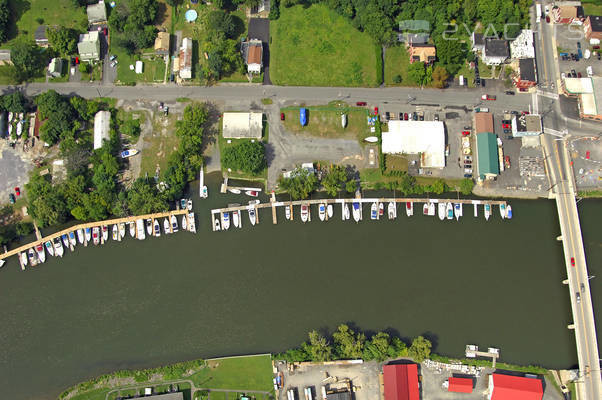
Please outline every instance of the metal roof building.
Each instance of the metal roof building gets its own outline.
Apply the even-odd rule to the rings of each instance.
[[[179,75],[181,79],[192,79],[192,60],[193,52],[192,45],[193,47],[193,42],[191,38],[183,38],[181,47],[179,53]]]
[[[489,179],[493,178],[499,174],[498,153],[496,135],[490,132],[486,132],[482,133],[477,133],[476,137],[477,139],[477,158],[478,174],[481,180],[488,178]]]
[[[528,29],[523,29],[520,33],[514,40],[510,42],[510,51],[511,57],[516,59],[531,58],[535,58],[534,40],[533,31]]]
[[[103,144],[104,140],[109,140],[110,136],[109,136],[111,113],[108,111],[100,111],[96,113],[94,120],[94,150],[101,148]]]
[[[144,399],[157,400],[183,400],[183,392],[176,392],[172,393],[168,393],[152,395],[143,397]]]
[[[410,121],[392,120],[388,122],[388,132],[382,132],[382,152],[388,154],[421,154],[421,166],[424,168],[441,168],[445,167],[445,133],[444,126],[442,121]]]
[[[473,389],[473,380],[469,378],[452,377],[448,378],[448,387],[448,391],[452,392],[465,393],[472,393]]]
[[[418,375],[417,364],[391,364],[383,366],[384,394],[384,400],[419,400],[420,396],[419,391]]]
[[[538,378],[531,378],[520,376],[507,375],[494,373],[489,376],[489,400],[542,400],[543,396],[543,388],[542,381]]]
[[[263,114],[259,112],[225,112],[223,115],[223,137],[227,139],[261,139],[262,135],[262,120]]]
[[[88,5],[86,9],[87,13],[88,21],[90,25],[97,24],[102,24],[107,22],[107,16],[105,3],[101,0],[96,4]]]

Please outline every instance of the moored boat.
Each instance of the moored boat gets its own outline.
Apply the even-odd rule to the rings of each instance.
[[[156,237],[160,237],[161,235],[161,230],[160,225],[157,219],[155,219],[154,222],[154,236]]]
[[[172,232],[178,232],[179,228],[178,227],[177,217],[176,219],[175,215],[171,215],[171,218]]]
[[[396,203],[394,202],[389,202],[388,205],[388,218],[391,219],[395,219],[396,217]]]
[[[120,223],[119,224],[119,234],[121,239],[123,239],[125,237],[126,231],[125,224],[126,223],[122,222]]]
[[[53,256],[55,255],[54,248],[51,241],[46,241],[44,244],[45,247],[49,254],[49,255]]]
[[[376,136],[371,136],[367,137],[363,140],[370,143],[374,143],[378,142],[378,137]]]
[[[191,212],[187,214],[188,218],[188,230],[193,233],[196,233],[196,226],[194,213]]]
[[[109,233],[108,230],[108,226],[106,225],[102,225],[102,242],[107,242]]]
[[[423,215],[428,215],[429,211],[429,203],[424,203],[423,208]]]
[[[27,252],[27,255],[29,262],[31,266],[35,266],[38,264],[38,260],[37,259],[36,254],[33,248],[29,248]]]
[[[136,222],[136,234],[138,239],[140,240],[144,240],[146,237],[145,228],[143,219],[137,219]]]
[[[484,215],[486,220],[488,220],[490,218],[491,212],[491,205],[488,203],[487,202],[484,206]]]
[[[121,158],[128,158],[138,154],[139,152],[138,150],[134,149],[127,149],[129,150],[125,150],[120,153]]]
[[[61,236],[62,242],[66,249],[70,247],[70,243],[69,238],[67,234],[62,234]]]
[[[187,230],[188,226],[187,219],[187,214],[183,215],[181,221],[181,225],[183,230]]]
[[[285,218],[288,220],[292,219],[291,218],[291,206],[285,206]]]
[[[343,113],[341,116],[341,124],[343,128],[345,128],[347,124],[347,115]]]
[[[334,213],[334,212],[332,204],[328,204],[327,207],[327,215],[329,219],[333,217]]]
[[[219,231],[221,230],[219,218],[215,218],[214,221],[214,229],[215,231]]]
[[[512,219],[512,208],[510,204],[509,203],[506,207],[506,215],[507,219]]]
[[[302,203],[300,213],[301,211],[301,219],[304,223],[308,221],[309,212],[307,204],[303,204]]]
[[[92,228],[92,240],[94,244],[94,245],[98,245],[100,242],[100,234],[99,236],[100,228],[96,226]]]
[[[319,206],[319,218],[322,222],[323,221],[325,220],[326,212],[326,208],[324,204],[325,203],[320,203]]]
[[[413,202],[406,202],[406,213],[408,217],[412,216],[413,214]]]
[[[343,203],[343,219],[345,220],[349,220],[350,218],[350,212],[349,208],[348,203]]]
[[[384,215],[384,204],[381,202],[379,202],[379,206],[378,213],[379,217]]]
[[[191,199],[188,199],[187,202],[187,207],[186,207],[188,211],[191,211],[193,207],[193,204]]]
[[[163,221],[163,226],[164,232],[165,234],[169,234],[173,232],[171,232],[170,224],[168,218],[165,218]]]
[[[356,223],[360,221],[361,217],[361,206],[359,202],[353,202],[352,205],[353,217]]]
[[[232,188],[228,188],[228,191],[234,194],[241,194],[241,190],[240,189]]]
[[[259,192],[255,190],[248,190],[244,192],[246,193],[245,194],[252,197],[258,197]]]
[[[60,239],[58,237],[53,240],[53,245],[55,252],[56,255],[60,257],[62,257],[64,253],[64,250]]]
[[[221,215],[222,221],[222,229],[224,230],[228,230],[230,226],[230,213],[228,212],[222,212],[222,217]]]
[[[151,236],[153,232],[152,219],[148,218],[145,222],[146,228],[146,233],[150,236]]]
[[[249,206],[248,209],[248,213],[250,222],[253,227],[256,223],[256,220],[255,207],[251,206]],[[289,210],[288,206],[287,208],[286,206],[286,210]],[[289,218],[286,219],[290,219],[290,215],[289,214]],[[290,210],[289,213],[290,214]]]
[[[429,208],[428,215],[430,216],[434,216],[436,212],[436,206],[434,202],[429,202]]]
[[[462,215],[462,204],[460,203],[455,203],[454,206],[454,213],[456,220],[460,220],[459,219]]]
[[[136,224],[134,221],[130,221],[129,224],[129,233],[132,238],[135,238],[136,236]]]
[[[505,204],[501,203],[499,207],[500,215],[501,218],[504,219],[506,218],[506,208]]]
[[[453,219],[453,207],[451,202],[448,202],[446,205],[446,209],[447,219],[449,220]]]
[[[438,205],[438,216],[440,220],[444,220],[446,215],[446,204],[443,202],[439,202]]]
[[[113,224],[112,229],[112,239],[115,241],[119,240],[119,230],[117,224]]]
[[[80,229],[77,230],[77,235],[78,241],[80,244],[84,244],[85,240],[84,230],[80,228]]]
[[[478,217],[478,207],[477,203],[473,203],[473,205],[474,217]]]
[[[180,209],[186,209],[187,207],[187,199],[182,198],[180,201]]]
[[[19,253],[20,260],[23,270],[24,268],[24,267],[28,265],[28,259],[27,252],[21,252],[22,253]]]
[[[88,227],[86,228],[85,229],[85,239],[86,243],[90,242],[92,239],[92,229]]]
[[[37,244],[35,248],[37,254],[38,260],[42,263],[44,263],[46,259],[44,248],[45,247],[41,244]]]
[[[371,206],[371,218],[372,220],[376,220],[378,215],[378,202],[373,202]]]
[[[204,173],[203,168],[201,168],[199,174],[199,193],[201,198],[207,198],[208,195],[207,188],[204,184]]]
[[[71,251],[77,244],[77,240],[74,231],[70,231],[68,235],[69,237],[69,241],[71,246],[70,247]]]

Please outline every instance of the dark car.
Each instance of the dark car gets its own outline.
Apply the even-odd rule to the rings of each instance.
[[[578,71],[577,76],[578,78],[582,78],[582,74],[579,72]]]
[[[506,93],[504,94],[509,95],[515,95],[515,92],[510,90],[504,92]]]
[[[16,201],[15,195],[12,193],[10,193],[9,196],[9,200],[11,204],[14,204]]]
[[[72,57],[71,56],[70,61],[71,66],[75,66],[76,65],[75,63],[75,59],[76,58]]]
[[[481,80],[481,86],[484,87],[485,87],[485,80]]]
[[[400,112],[399,115],[399,120],[403,120],[404,118],[404,113]]]
[[[472,178],[472,174],[464,174],[464,178]]]
[[[415,112],[413,112],[412,117],[413,120],[416,121],[418,120],[418,114]]]
[[[390,114],[389,112],[385,112],[385,120],[388,121],[390,120]]]
[[[547,14],[546,17],[546,23],[550,23],[550,18]]]
[[[599,51],[597,54],[597,59],[600,60],[602,59],[602,56]]]
[[[422,121],[424,121],[424,114],[420,114],[419,116],[419,120]]]
[[[519,112],[517,111],[511,111],[511,114],[514,115],[519,115]]]
[[[361,101],[363,102],[356,102],[356,106],[366,106],[367,104],[368,103]]]
[[[280,118],[283,122],[285,119],[285,115],[284,113],[280,113]]]
[[[580,49],[581,49],[581,43],[579,42],[577,42],[577,48]]]

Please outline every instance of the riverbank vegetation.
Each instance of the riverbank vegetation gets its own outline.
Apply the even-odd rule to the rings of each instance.
[[[352,193],[357,189],[357,183],[355,177],[355,171],[350,167],[346,167],[338,165],[325,166],[318,164],[318,176],[312,171],[306,168],[299,167],[290,172],[287,177],[281,176],[278,182],[279,188],[289,193],[293,199],[297,200],[306,198],[321,186],[325,190],[327,194],[334,197],[342,190]]]
[[[226,147],[225,146],[222,156],[222,163],[224,167],[230,170],[254,175],[258,175],[268,166],[265,157],[265,147],[263,142],[259,141],[251,141],[245,140]]]

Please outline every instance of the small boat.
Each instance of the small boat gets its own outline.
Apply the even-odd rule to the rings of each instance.
[[[430,202],[429,205],[429,210],[428,215],[430,216],[434,216],[436,211],[435,210],[436,207],[434,202]]]
[[[112,239],[115,241],[119,240],[119,229],[117,225],[118,224],[113,224],[112,229]]]
[[[510,204],[509,203],[506,207],[506,218],[508,219],[512,219],[512,209]]]
[[[125,224],[126,223],[122,222],[120,223],[119,224],[119,234],[121,239],[123,239],[125,237],[126,231]]]
[[[371,206],[371,218],[372,220],[376,220],[378,216],[378,202],[373,202]]]
[[[505,219],[506,215],[506,208],[505,204],[501,203],[499,207],[500,215],[502,219]]]
[[[77,237],[80,244],[83,244],[85,240],[84,230],[80,228],[80,229],[77,230]]]
[[[379,203],[379,209],[378,211],[379,217],[384,215],[384,203],[380,202]]]
[[[251,207],[251,205],[248,209],[248,213],[250,222],[253,227],[256,223],[256,220],[255,207]],[[288,218],[286,219],[290,219],[290,209],[287,207],[284,209],[288,211]]]
[[[136,224],[134,221],[130,221],[129,224],[129,232],[131,237],[134,238],[136,237]]]
[[[353,217],[356,223],[360,221],[361,217],[361,206],[359,202],[354,202],[352,203]]]
[[[14,116],[13,112],[9,112],[8,115],[8,123],[11,123],[13,119],[13,114]]]
[[[41,263],[44,263],[46,259],[45,252],[44,248],[42,244],[38,244],[36,247],[36,251],[38,258]]]
[[[406,213],[408,217],[412,216],[413,214],[413,202],[406,202]]]
[[[444,220],[445,219],[446,209],[446,204],[443,202],[439,202],[438,205],[438,216],[440,220]]]
[[[182,209],[182,210],[187,208],[187,199],[182,198],[180,201],[180,209]]]
[[[424,203],[423,208],[423,215],[428,215],[429,211],[429,203]]]
[[[89,228],[85,228],[85,239],[86,243],[91,241],[92,239],[92,229],[88,227]]]
[[[345,128],[347,124],[347,116],[346,114],[342,114],[341,117],[341,124],[343,128]]]
[[[395,202],[389,202],[388,205],[388,218],[391,219],[395,219],[396,217],[396,206]]]
[[[207,186],[202,186],[200,190],[200,197],[203,198],[207,198],[208,196],[208,191]]]
[[[22,121],[18,121],[16,127],[16,135],[20,137],[22,133],[23,123]]]
[[[108,230],[108,226],[106,225],[102,225],[102,242],[107,242],[108,240],[109,231]]]
[[[228,212],[223,212],[222,215],[222,226],[223,230],[228,230],[230,226],[230,213]]]
[[[214,230],[216,231],[220,231],[220,225],[219,218],[215,218],[214,221]]]
[[[64,235],[61,235],[62,242],[65,247],[65,248],[69,248],[70,246],[69,238],[67,234],[62,234]]]
[[[342,213],[343,215],[343,220],[349,220],[350,218],[350,211],[347,203],[343,203],[343,209]]]
[[[166,218],[163,220],[163,224],[164,232],[165,234],[169,234],[173,232],[171,232],[170,224],[168,218]]]
[[[233,211],[232,215],[233,213],[234,226],[240,229],[241,227],[242,229],[242,215],[240,210],[235,210],[237,211]]]
[[[97,227],[93,227],[92,232],[92,238],[94,245],[98,245],[100,242],[100,238],[99,231],[100,231],[99,227],[95,226]]]
[[[137,219],[136,222],[136,234],[138,239],[140,240],[144,240],[146,237],[145,229],[144,227],[144,223],[143,219]]]
[[[0,261],[0,267],[4,266],[4,265],[6,261],[3,259],[1,260]]]
[[[188,199],[187,201],[187,205],[186,209],[189,211],[191,211],[193,207],[193,204],[191,199]]]
[[[152,237],[153,231],[152,219],[148,218],[150,219],[146,219],[146,230],[148,235]]]
[[[288,220],[290,220],[291,216],[291,206],[285,206],[285,218]]]
[[[321,221],[324,221],[326,216],[326,208],[324,204],[322,203],[320,203],[319,206],[319,217]]]
[[[53,256],[55,255],[54,248],[51,241],[46,241],[44,244],[46,248],[47,252],[48,250],[49,255]]]
[[[181,221],[181,225],[183,230],[187,230],[188,226],[187,219],[187,215],[183,215]]]
[[[308,206],[307,204],[303,204],[302,206],[301,204],[301,219],[304,223],[308,221],[309,212],[308,210]]]
[[[175,215],[171,215],[171,220],[172,230],[174,233],[179,231],[178,226],[177,217],[176,219]]]
[[[31,266],[35,266],[38,264],[38,260],[37,259],[36,254],[33,248],[29,248],[27,253],[27,257]]]
[[[64,253],[64,250],[61,242],[59,238],[58,237],[53,240],[54,250],[55,248],[55,254],[60,257],[62,257]]]
[[[26,252],[23,252],[19,253],[19,254],[21,262],[23,268],[28,265],[28,257]]]
[[[239,189],[232,188],[228,188],[228,191],[234,194],[241,194],[241,190]]]
[[[449,220],[453,219],[453,207],[451,202],[448,202],[446,206],[446,212],[448,221]]]
[[[202,168],[200,169],[199,178],[199,193],[201,198],[207,198],[208,195],[207,188],[204,184],[204,172]]]
[[[475,203],[473,203],[473,205],[474,217],[478,217],[478,205]]]
[[[134,149],[127,149],[129,150],[125,150],[120,153],[121,158],[123,158],[123,159],[131,157],[138,154],[139,152],[138,150]]]
[[[245,194],[252,197],[258,197],[259,192],[255,190],[247,190],[249,191],[245,191]]]
[[[77,244],[77,240],[73,231],[72,231],[68,233],[69,239],[69,241],[71,246],[70,247],[72,250]]]
[[[456,220],[460,220],[459,219],[462,215],[463,212],[461,203],[455,203],[454,206],[454,213]]]
[[[12,137],[13,126],[14,125],[10,124],[8,126],[8,133],[9,137]]]
[[[488,220],[490,218],[491,212],[491,205],[487,203],[484,206],[484,215],[486,220]]]
[[[378,137],[376,136],[371,136],[367,137],[363,140],[370,143],[374,143],[378,142]]]
[[[161,236],[161,232],[160,225],[157,219],[155,219],[154,222],[154,235],[155,237],[159,237]]]
[[[196,226],[194,213],[191,212],[187,214],[188,220],[188,230],[193,233],[196,233]]]
[[[334,213],[334,212],[332,204],[328,204],[327,207],[327,215],[329,219],[333,217]]]

